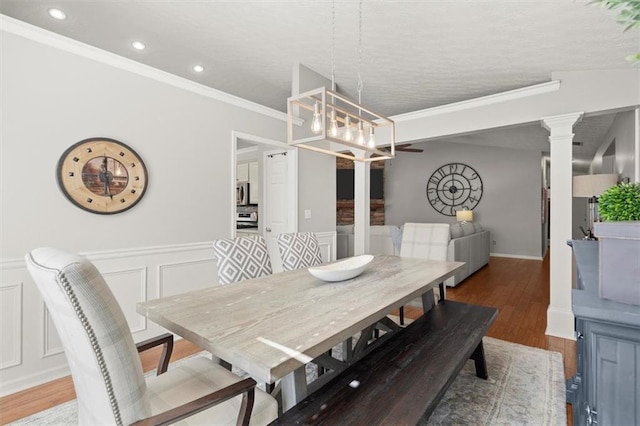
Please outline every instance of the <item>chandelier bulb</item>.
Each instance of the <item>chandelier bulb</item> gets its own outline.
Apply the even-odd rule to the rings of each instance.
[[[333,108],[331,112],[330,124],[329,133],[331,137],[337,138],[339,135],[339,129],[336,116],[336,112]]]
[[[314,106],[313,120],[312,121],[311,126],[311,130],[314,134],[318,134],[322,132],[323,128],[322,121],[322,119],[318,102],[316,102]]]
[[[377,145],[376,144],[374,133],[374,128],[370,126],[369,133],[368,146],[372,148],[373,148]]]
[[[353,135],[353,130],[351,127],[351,122],[350,117],[348,114],[345,119],[345,129],[344,140],[349,142],[353,140],[354,136]]]
[[[362,122],[361,120],[358,124],[358,132],[357,141],[359,145],[365,145],[364,127]]]

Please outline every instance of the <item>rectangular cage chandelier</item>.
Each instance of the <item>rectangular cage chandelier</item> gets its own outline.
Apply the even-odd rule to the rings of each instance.
[[[287,120],[288,144],[299,147],[355,161],[368,162],[395,158],[395,125],[394,121],[365,107],[334,91],[322,87],[288,98],[287,104]]]

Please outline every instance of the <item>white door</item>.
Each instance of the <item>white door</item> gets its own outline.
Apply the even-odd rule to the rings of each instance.
[[[272,263],[274,273],[282,271],[281,262],[277,246],[276,238],[280,233],[293,232],[295,231],[291,213],[292,200],[290,199],[289,162],[287,156],[288,151],[284,150],[271,151],[264,152],[263,164],[264,166],[264,176],[263,195],[266,202],[264,214],[264,235],[268,248]]]

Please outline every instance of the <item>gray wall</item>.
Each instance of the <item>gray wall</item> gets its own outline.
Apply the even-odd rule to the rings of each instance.
[[[386,224],[401,225],[406,222],[423,222],[454,223],[456,218],[440,214],[432,208],[426,197],[426,184],[428,179],[437,168],[447,163],[458,162],[474,167],[482,179],[484,189],[482,199],[474,210],[474,219],[492,232],[492,238],[496,243],[491,248],[492,253],[537,258],[541,258],[541,194],[542,186],[541,153],[534,151],[477,146],[469,144],[455,143],[455,139],[419,143],[413,146],[425,149],[423,153],[397,153],[396,158],[387,162],[385,184]]]
[[[56,246],[73,251],[95,251],[199,242],[229,236],[232,210],[231,175],[231,131],[235,130],[278,140],[285,140],[285,122],[221,102],[217,100],[11,34],[3,32],[1,39],[1,138],[0,191],[2,203],[0,250],[3,258],[15,258],[38,246]],[[74,143],[90,137],[108,137],[127,143],[142,157],[148,169],[149,183],[146,195],[134,208],[123,213],[105,216],[89,213],[74,206],[63,196],[56,183],[56,165],[62,153]]]
[[[334,231],[336,226],[336,159],[332,156],[303,149],[298,149],[298,180],[299,184],[298,203],[298,229],[302,232],[323,232]],[[331,89],[331,81],[303,65],[297,64],[294,68],[294,75],[292,93],[298,94],[324,86]],[[311,219],[305,219],[304,210],[311,210]]]
[[[592,164],[592,173],[618,173],[621,179],[629,177],[631,182],[638,181],[639,176],[635,176],[635,116],[634,118],[635,111],[627,111],[618,113],[608,132],[603,141],[603,143],[596,155]],[[615,170],[611,171],[606,171],[603,162],[603,157],[612,144],[615,152]]]

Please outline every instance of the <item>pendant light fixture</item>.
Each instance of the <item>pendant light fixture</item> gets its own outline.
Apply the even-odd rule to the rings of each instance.
[[[362,0],[359,1],[358,80],[358,103],[336,92],[335,82],[335,0],[332,1],[332,90],[323,87],[287,98],[287,118],[288,144],[352,160],[365,162],[390,159],[395,157],[395,125],[394,121],[363,106],[362,101],[363,84],[360,71],[362,67]],[[378,148],[384,146],[385,150]]]

